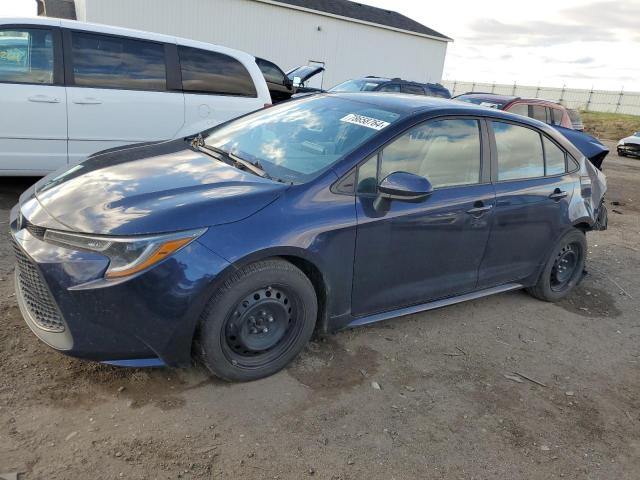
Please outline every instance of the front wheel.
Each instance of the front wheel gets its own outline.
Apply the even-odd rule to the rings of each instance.
[[[569,294],[572,289],[580,282],[584,270],[587,248],[586,236],[584,232],[574,229],[563,236],[556,245],[541,274],[536,285],[527,289],[531,295],[541,300],[552,302],[560,300]]]
[[[275,259],[255,263],[244,267],[231,275],[217,291],[203,312],[196,341],[196,351],[204,365],[216,376],[229,381],[251,381],[271,375],[285,367],[304,347],[313,333],[317,314],[317,299],[313,285],[303,272],[287,261]]]

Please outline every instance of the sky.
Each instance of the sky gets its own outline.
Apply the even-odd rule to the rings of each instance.
[[[440,2],[420,0],[359,0],[359,2],[399,12],[453,39],[449,45],[444,70],[444,79],[452,80],[550,86],[640,91],[640,0],[539,0],[524,2],[520,0],[459,0],[450,2]],[[0,0],[0,16],[36,16],[36,0]]]

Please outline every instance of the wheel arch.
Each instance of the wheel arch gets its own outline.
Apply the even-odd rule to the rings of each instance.
[[[316,330],[324,333],[328,331],[329,310],[327,303],[329,296],[330,284],[324,272],[321,260],[304,249],[296,247],[274,247],[249,254],[232,262],[216,276],[209,289],[209,296],[222,285],[227,277],[234,272],[248,265],[261,261],[272,259],[282,259],[294,265],[304,273],[313,285],[318,303],[318,315],[316,325]],[[197,325],[192,334],[194,339],[197,332]]]

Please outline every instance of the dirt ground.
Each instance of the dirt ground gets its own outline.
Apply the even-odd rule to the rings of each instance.
[[[49,349],[28,330],[17,309],[12,281],[13,259],[7,239],[7,215],[26,181],[0,180],[0,473],[21,472],[20,479],[304,479],[543,479],[638,480],[640,471],[640,160],[619,159],[613,153],[604,164],[609,181],[610,230],[589,234],[589,275],[575,292],[559,305],[540,302],[521,292],[513,292],[345,332],[313,342],[293,366],[270,378],[249,384],[226,384],[209,378],[202,370],[138,370],[118,369],[68,358]],[[506,377],[516,372],[546,386],[519,377],[521,383]]]

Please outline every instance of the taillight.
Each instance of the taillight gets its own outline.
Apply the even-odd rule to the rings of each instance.
[[[592,181],[590,177],[588,176],[581,176],[580,179],[581,190],[581,194],[583,198],[591,198],[592,192]]]

